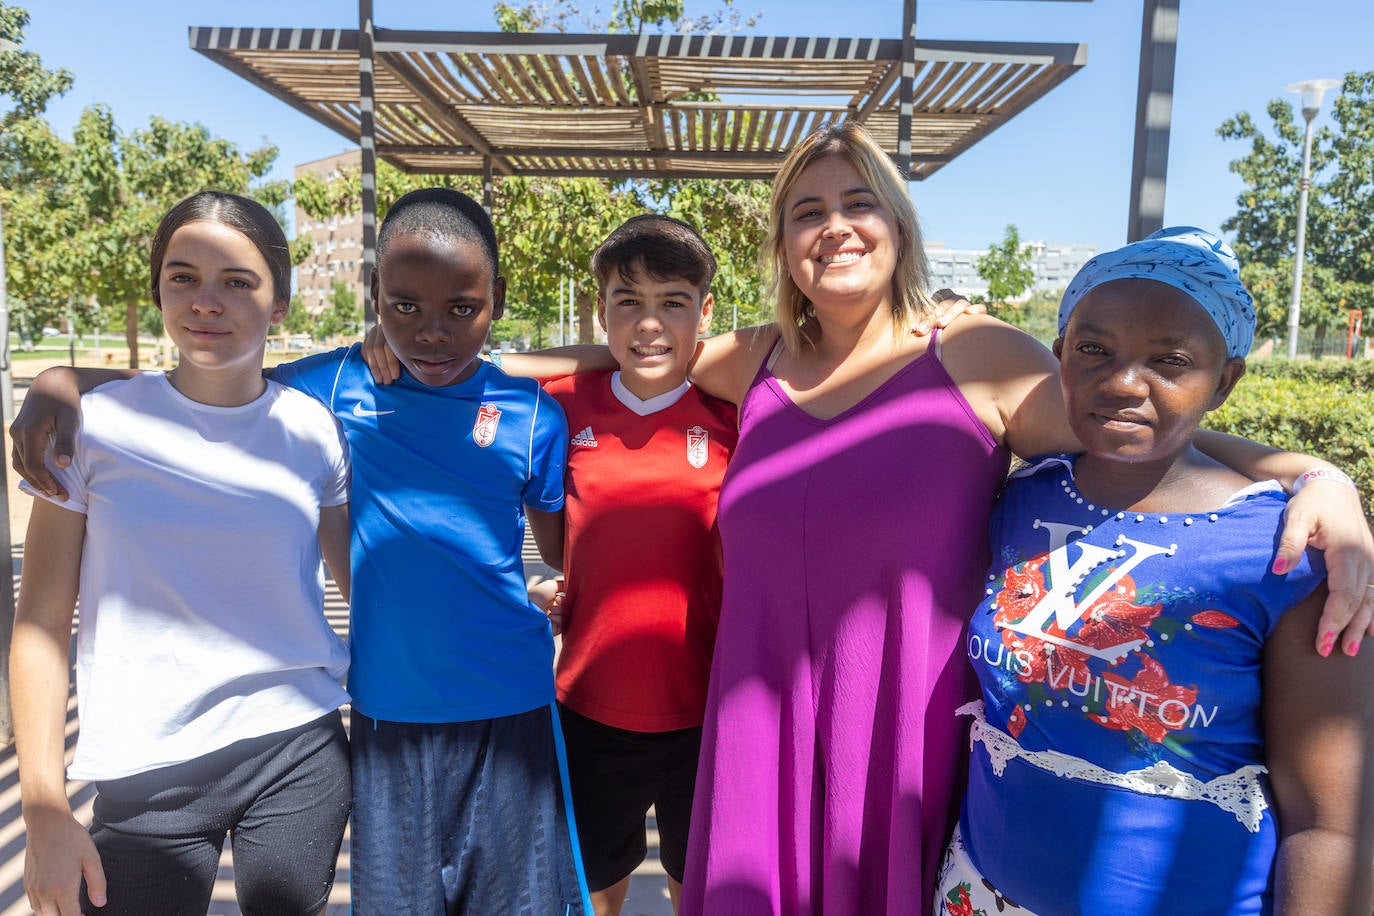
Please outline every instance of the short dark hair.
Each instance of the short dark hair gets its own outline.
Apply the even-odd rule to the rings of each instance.
[[[641,268],[653,279],[660,282],[681,278],[695,286],[703,296],[709,289],[717,270],[717,261],[701,235],[688,223],[666,215],[647,213],[631,217],[609,234],[592,255],[590,268],[603,290],[615,274],[630,280]]]
[[[273,214],[258,202],[242,196],[222,191],[208,190],[194,194],[172,207],[163,217],[153,237],[150,255],[152,301],[161,309],[159,279],[168,246],[174,233],[188,223],[202,221],[218,223],[240,232],[253,244],[267,263],[273,286],[274,301],[287,302],[290,298],[291,257],[284,231]]]
[[[377,244],[377,255],[379,262],[393,237],[414,233],[428,234],[442,239],[471,241],[482,248],[491,271],[493,282],[500,275],[497,237],[490,217],[482,206],[467,194],[448,188],[431,187],[412,191],[399,198],[389,209],[380,227]]]

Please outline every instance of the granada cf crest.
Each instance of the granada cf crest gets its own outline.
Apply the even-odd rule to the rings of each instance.
[[[501,416],[501,410],[491,403],[480,406],[473,430],[473,439],[479,447],[487,447],[494,441],[498,424]]]
[[[701,426],[694,426],[687,429],[687,458],[690,466],[700,469],[706,465],[708,454],[709,433]]]

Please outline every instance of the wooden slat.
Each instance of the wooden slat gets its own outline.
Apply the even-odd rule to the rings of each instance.
[[[597,94],[582,62],[579,57],[574,56],[566,58],[569,67],[580,87],[588,105],[596,105]]]

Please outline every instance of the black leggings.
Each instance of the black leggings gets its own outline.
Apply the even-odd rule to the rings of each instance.
[[[97,909],[90,904],[83,882],[81,909],[92,916],[203,916],[209,907],[226,832],[231,838],[237,899],[244,916],[301,916],[318,913],[327,902],[350,802],[350,768],[347,741],[337,710],[301,727],[239,742],[193,760],[120,779],[98,782],[91,831],[108,884],[108,905]]]

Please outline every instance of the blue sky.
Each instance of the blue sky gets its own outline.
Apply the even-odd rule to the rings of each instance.
[[[1141,17],[1141,0],[1096,0],[1090,3],[1023,0],[919,0],[918,34],[930,38],[1087,43],[1088,66],[928,180],[911,185],[927,237],[955,247],[983,247],[1014,222],[1025,239],[1090,243],[1103,250],[1125,242]],[[76,74],[75,89],[50,107],[49,120],[66,136],[85,105],[108,103],[123,130],[145,125],[152,114],[204,124],[215,134],[250,149],[268,141],[280,147],[276,177],[289,177],[292,166],[350,148],[349,142],[188,48],[187,26],[357,26],[356,2],[340,0],[27,0],[32,18],[25,41],[50,66],[65,66]],[[1366,0],[1182,0],[1165,222],[1215,228],[1232,213],[1241,182],[1226,169],[1245,149],[1216,137],[1216,127],[1226,118],[1246,109],[1265,122],[1263,107],[1291,82],[1374,68],[1374,4]],[[902,1],[735,0],[741,12],[761,12],[753,34],[898,37]],[[384,27],[459,30],[495,29],[490,0],[374,0],[376,22]],[[713,10],[716,0],[687,0],[689,14]]]

